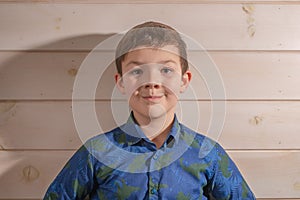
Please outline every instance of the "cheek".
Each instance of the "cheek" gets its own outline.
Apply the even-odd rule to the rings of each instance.
[[[168,92],[169,93],[175,94],[177,97],[180,93],[180,88],[181,80],[179,79],[171,79],[163,83],[164,86]]]
[[[126,80],[125,78],[124,82],[125,94],[127,97],[127,99],[129,99],[133,96],[136,96],[134,95],[135,93],[141,85],[138,81],[139,80],[133,79],[128,79]]]
[[[132,104],[133,106],[135,102],[135,98],[134,100],[135,96],[132,96],[128,98],[128,102],[130,107],[132,107]]]

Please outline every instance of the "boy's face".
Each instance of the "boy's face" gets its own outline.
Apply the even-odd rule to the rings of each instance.
[[[169,45],[162,48],[144,47],[140,47],[127,53],[123,62],[122,63],[122,69],[123,75],[116,74],[116,82],[119,89],[122,93],[126,95],[129,102],[129,105],[133,111],[135,117],[145,117],[151,120],[157,118],[167,115],[173,117],[178,99],[178,95],[186,89],[191,78],[191,73],[188,71],[182,75],[182,71],[179,53],[177,47]]]

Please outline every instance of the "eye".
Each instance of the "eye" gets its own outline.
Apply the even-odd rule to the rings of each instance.
[[[170,74],[175,71],[174,70],[174,69],[169,67],[164,67],[161,69],[161,73],[166,74]]]
[[[137,76],[143,74],[143,73],[142,69],[133,69],[128,73],[131,75]]]

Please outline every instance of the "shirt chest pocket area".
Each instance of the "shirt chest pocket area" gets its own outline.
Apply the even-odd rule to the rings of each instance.
[[[105,199],[114,199],[116,198],[121,199],[134,198],[140,197],[138,198],[145,196],[146,191],[148,182],[146,174],[129,173],[123,172],[116,170],[108,170],[105,174],[104,171],[98,173],[97,176],[97,191],[98,195],[100,193],[106,197]]]

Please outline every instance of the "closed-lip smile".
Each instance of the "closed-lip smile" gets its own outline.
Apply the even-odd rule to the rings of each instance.
[[[147,96],[142,96],[143,99],[154,102],[159,100],[164,96],[162,95],[145,95]]]

